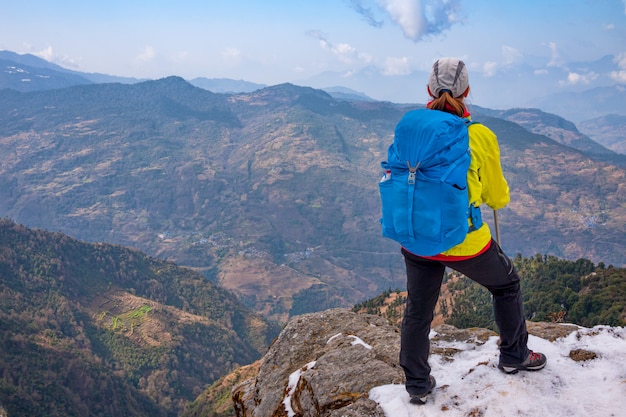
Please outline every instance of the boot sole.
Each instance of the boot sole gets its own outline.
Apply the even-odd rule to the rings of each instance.
[[[519,372],[520,371],[536,371],[540,370],[544,368],[546,364],[544,362],[544,364],[536,366],[519,367],[502,365],[504,366],[499,366],[499,369],[508,374],[515,374]]]

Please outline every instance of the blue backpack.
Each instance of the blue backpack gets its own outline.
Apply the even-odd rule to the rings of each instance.
[[[388,160],[381,163],[384,173],[379,188],[382,204],[382,235],[398,242],[409,251],[417,255],[432,256],[445,251],[462,242],[470,230],[478,229],[482,224],[480,209],[469,205],[467,185],[467,175],[471,159],[469,144],[468,127],[471,121],[446,112],[427,109],[408,111],[396,126],[393,142],[388,149]]]

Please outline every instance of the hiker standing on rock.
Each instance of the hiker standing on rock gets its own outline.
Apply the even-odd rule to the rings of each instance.
[[[409,152],[411,145],[436,131],[439,136],[427,140],[428,146],[447,140],[447,126],[460,125],[455,131],[460,137],[465,136],[468,169],[463,168],[463,178],[452,179],[456,162],[449,165],[440,181],[429,181],[435,183],[449,183],[469,205],[467,210],[458,212],[464,224],[462,235],[451,246],[423,245],[430,241],[420,236],[429,232],[425,229],[437,226],[438,222],[445,223],[451,216],[437,206],[447,204],[448,196],[434,195],[448,192],[444,190],[433,193],[421,202],[410,197],[408,216],[395,213],[406,199],[406,193],[392,204],[384,194],[385,178],[381,182],[381,195],[383,202],[383,234],[401,242],[406,266],[408,295],[402,324],[400,362],[406,376],[406,389],[410,395],[412,403],[423,405],[436,384],[428,362],[430,346],[429,334],[446,266],[455,270],[487,288],[493,296],[494,313],[500,336],[500,355],[498,367],[505,373],[515,373],[521,370],[539,370],[547,364],[545,355],[531,351],[527,346],[528,336],[523,309],[519,277],[511,261],[492,237],[489,226],[481,221],[480,206],[484,204],[497,211],[510,202],[509,188],[501,168],[499,145],[495,134],[487,127],[478,123],[472,123],[464,101],[470,91],[467,68],[461,59],[443,58],[434,63],[429,79],[427,90],[432,99],[424,109],[408,112],[396,127],[394,143],[389,149],[389,160],[382,166],[390,172],[389,177],[395,181],[408,169],[407,178],[393,187],[420,184],[420,177],[429,178],[427,158],[437,151],[421,143]],[[401,234],[406,222],[417,222],[431,210],[441,210],[439,217],[409,231],[405,238],[397,238],[396,233]],[[442,117],[445,121],[437,120],[435,128],[426,128],[432,118]],[[437,161],[445,160],[446,155],[438,153]],[[451,144],[443,152],[448,152],[457,145]],[[410,195],[421,193],[420,185]],[[455,234],[441,230],[441,236]],[[417,156],[399,155],[405,151]]]

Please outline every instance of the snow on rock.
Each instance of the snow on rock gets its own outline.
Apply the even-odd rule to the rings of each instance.
[[[438,385],[425,406],[412,405],[404,388],[404,376],[398,361],[400,335],[398,329],[379,316],[354,313],[345,309],[335,309],[303,315],[291,320],[263,358],[258,375],[235,388],[233,394],[237,416],[268,416],[389,417],[472,416],[476,417],[503,416],[598,417],[621,416],[626,408],[626,329],[600,326],[589,329],[571,325],[528,322],[530,348],[548,355],[548,364],[542,371],[507,375],[498,370],[498,335],[486,329],[457,329],[446,324],[431,331],[432,352],[430,362]]]

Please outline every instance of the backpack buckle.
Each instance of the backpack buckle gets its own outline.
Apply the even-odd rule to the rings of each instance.
[[[408,179],[407,180],[408,184],[412,185],[415,184],[416,174],[416,172],[419,167],[421,163],[421,161],[417,163],[418,164],[414,167],[411,166],[409,161],[407,159],[407,164],[409,171]]]

